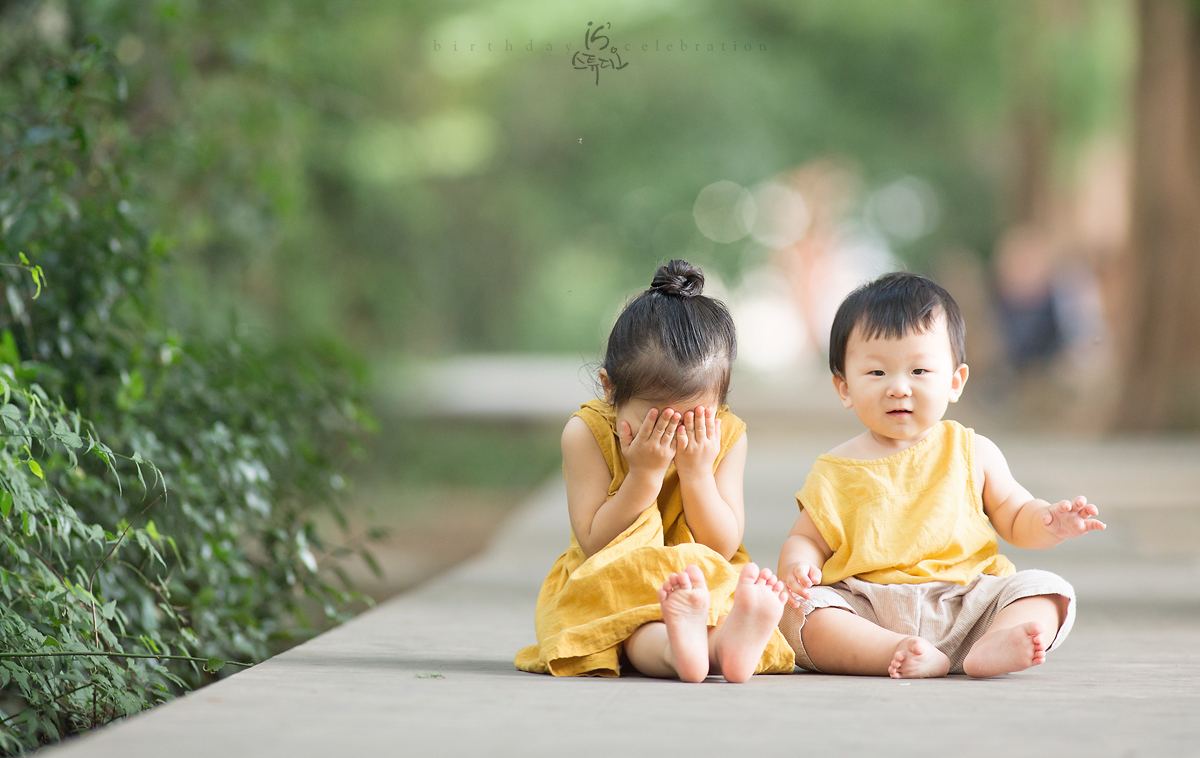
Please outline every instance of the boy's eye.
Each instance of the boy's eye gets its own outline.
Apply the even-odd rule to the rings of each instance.
[[[917,368],[919,369],[914,369],[912,373],[915,375],[919,375],[923,374],[927,372],[927,370],[925,369]]]
[[[875,376],[884,376],[884,372],[881,370],[876,370],[870,371],[868,375]]]

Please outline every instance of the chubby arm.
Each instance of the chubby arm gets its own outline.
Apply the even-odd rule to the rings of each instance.
[[[696,541],[713,549],[728,560],[738,551],[744,532],[744,506],[743,481],[749,441],[744,433],[730,449],[714,472],[713,465],[720,448],[720,422],[715,417],[715,408],[700,407],[687,412],[677,430],[675,463],[679,474],[682,502],[687,523]]]
[[[1099,510],[1082,496],[1070,501],[1066,500],[1053,504],[1035,497],[1015,480],[1001,451],[991,440],[977,434],[975,446],[978,470],[983,474],[983,503],[985,512],[998,534],[1015,547],[1030,549],[1042,549],[1055,546],[1066,539],[1106,528],[1105,524],[1093,518]]]
[[[793,594],[788,603],[799,608],[799,597],[806,598],[810,597],[809,588],[821,582],[823,564],[832,556],[833,552],[817,528],[806,510],[802,510],[782,548],[777,574],[782,579]]]
[[[626,428],[622,430],[622,445],[631,468],[616,494],[609,499],[608,492],[612,476],[600,447],[587,424],[577,416],[569,420],[561,437],[569,515],[573,532],[585,555],[589,557],[604,547],[633,523],[641,512],[654,505],[662,486],[663,478],[673,456],[671,445],[664,432],[678,417],[668,412],[660,415],[652,409],[635,436]]]

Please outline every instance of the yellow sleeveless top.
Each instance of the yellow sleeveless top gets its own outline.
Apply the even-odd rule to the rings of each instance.
[[[882,584],[910,584],[944,580],[966,585],[981,573],[1004,577],[1016,572],[1012,563],[998,552],[998,539],[982,507],[982,482],[976,478],[974,431],[952,420],[943,420],[919,443],[892,455],[874,460],[849,459],[826,454],[819,457],[797,497],[801,509],[807,511],[833,553],[822,569],[822,584],[830,584],[849,577]]]
[[[710,590],[709,626],[730,611],[741,565],[751,560],[742,545],[730,561],[693,538],[685,519],[678,475],[673,463],[668,469],[655,506],[644,510],[631,526],[590,557],[585,556],[572,531],[568,550],[558,558],[540,589],[534,623],[538,642],[519,651],[514,662],[519,670],[563,676],[619,676],[621,645],[639,626],[662,619],[657,592],[670,573],[683,571],[690,563],[700,567]],[[594,435],[612,474],[608,497],[615,495],[630,470],[621,450],[614,408],[602,400],[591,400],[575,414],[587,423]],[[795,653],[776,629],[761,659],[757,673],[792,673]],[[716,415],[721,421],[721,447],[714,465],[714,471],[744,432],[745,424],[722,405]]]

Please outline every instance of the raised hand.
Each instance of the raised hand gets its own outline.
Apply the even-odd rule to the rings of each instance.
[[[1050,532],[1060,539],[1066,539],[1079,536],[1090,531],[1106,529],[1106,524],[1094,518],[1098,513],[1097,506],[1088,503],[1086,497],[1080,496],[1071,501],[1065,500],[1048,506],[1041,516],[1041,523]]]
[[[820,584],[822,576],[821,568],[814,565],[803,563],[796,563],[784,572],[783,580],[791,595],[788,601],[794,608],[799,608],[801,599],[810,599],[809,587]]]
[[[675,445],[675,463],[681,477],[699,474],[712,474],[715,461],[721,447],[720,428],[720,420],[716,418],[716,407],[697,406],[694,410],[685,413],[676,428]]]
[[[653,474],[661,479],[675,456],[675,448],[676,426],[682,417],[679,413],[669,408],[659,412],[657,408],[651,408],[635,435],[627,422],[622,422],[619,436],[622,451],[632,471],[639,470]]]

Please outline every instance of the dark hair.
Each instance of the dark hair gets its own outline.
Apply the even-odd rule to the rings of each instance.
[[[928,278],[908,272],[898,272],[885,275],[856,289],[841,303],[832,325],[829,348],[829,366],[835,376],[844,376],[846,351],[849,338],[856,327],[861,327],[863,339],[898,339],[911,332],[924,332],[931,328],[938,314],[945,313],[955,368],[965,363],[965,324],[957,303],[946,290]]]
[[[657,269],[650,287],[627,304],[615,323],[608,339],[603,365],[611,385],[609,401],[616,407],[635,397],[657,400],[680,400],[692,398],[714,390],[720,403],[724,404],[729,387],[732,363],[736,355],[736,335],[734,323],[725,305],[719,301],[702,295],[704,276],[700,269],[683,260],[673,260]]]

